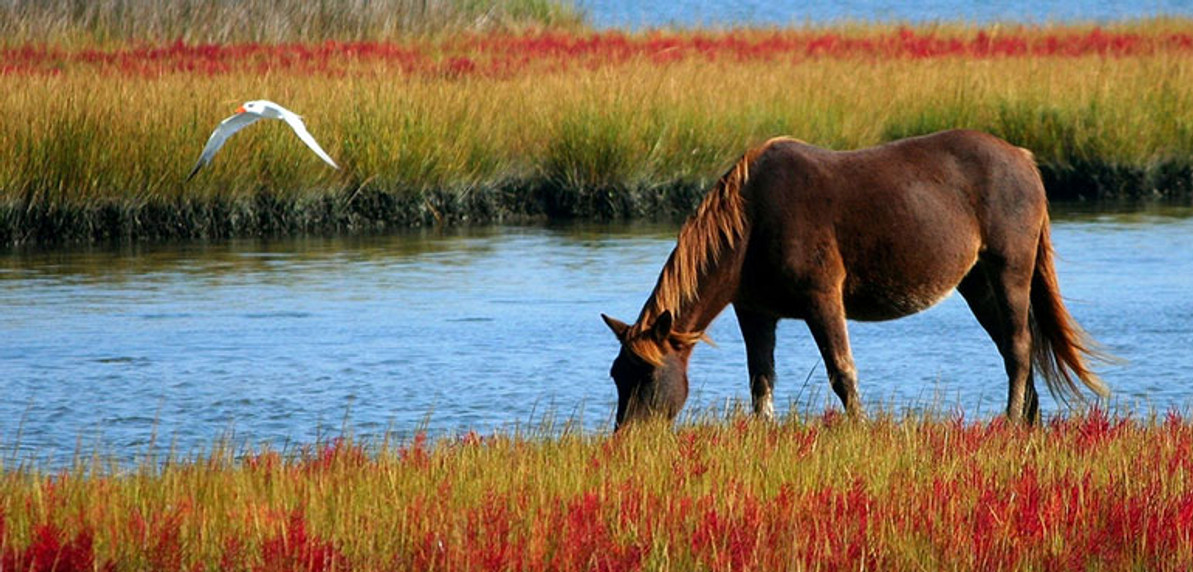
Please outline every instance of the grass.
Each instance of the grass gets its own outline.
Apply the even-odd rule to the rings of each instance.
[[[1090,410],[1029,431],[997,420],[976,422],[918,414],[882,415],[864,424],[849,423],[837,414],[788,417],[773,425],[735,417],[684,423],[676,429],[649,426],[618,435],[534,432],[366,444],[339,439],[297,451],[235,451],[223,444],[190,459],[149,460],[131,470],[116,470],[95,459],[54,474],[22,466],[0,472],[0,568],[24,570],[641,570],[804,570],[837,569],[1032,570],[1187,569],[1193,562],[1192,424],[1178,413],[1140,419]]]
[[[0,5],[0,44],[18,45],[31,42],[58,44],[105,44],[135,41],[157,43],[177,40],[194,44],[317,42],[328,40],[355,41],[387,40],[414,34],[438,34],[472,30],[511,30],[548,27],[555,28],[581,26],[585,15],[572,4],[551,0],[325,0],[313,3],[294,0],[253,0],[233,2],[218,0],[177,0],[166,3],[149,0],[11,0]]]
[[[1193,73],[1193,24],[1183,20],[1156,20],[1110,27],[974,28],[940,26],[640,33],[565,31],[455,34],[380,42],[196,45],[191,44],[33,45],[6,48],[0,61],[0,146],[15,151],[0,158],[0,241],[7,244],[320,232],[355,232],[411,225],[534,217],[612,217],[685,214],[708,183],[749,146],[784,133],[830,148],[854,148],[957,126],[989,131],[1036,152],[1053,199],[1188,197],[1193,184]],[[337,173],[319,162],[281,124],[262,124],[238,134],[191,184],[183,181],[212,127],[240,103],[255,98],[273,99],[303,114],[312,133],[345,168]]]

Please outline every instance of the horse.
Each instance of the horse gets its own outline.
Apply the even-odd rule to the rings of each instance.
[[[994,136],[976,131],[951,130],[852,151],[831,151],[788,137],[775,138],[749,150],[713,185],[680,230],[678,239],[635,323],[629,324],[601,314],[621,345],[610,371],[618,392],[616,428],[650,416],[674,421],[688,397],[688,358],[712,321],[732,303],[745,344],[753,413],[773,420],[775,328],[780,318],[803,319],[816,342],[832,388],[850,418],[863,418],[846,320],[881,321],[908,316],[931,307],[956,289],[1002,355],[1009,386],[1006,415],[1011,422],[1039,423],[1039,399],[1032,376],[1035,365],[1058,401],[1085,400],[1077,381],[1099,396],[1108,397],[1109,389],[1090,368],[1089,360],[1105,356],[1072,318],[1062,302],[1052,258],[1047,197],[1033,153]]]

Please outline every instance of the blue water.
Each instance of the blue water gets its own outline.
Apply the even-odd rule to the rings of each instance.
[[[695,0],[679,0],[664,2],[638,2],[634,0],[579,0],[578,5],[585,10],[596,27],[643,28],[746,25],[769,26],[820,24],[843,21],[920,23],[940,21],[960,21],[986,24],[1002,22],[1045,23],[1063,21],[1099,22],[1150,17],[1160,15],[1193,15],[1193,3],[1183,0],[1105,0],[1101,1],[1057,0],[986,2],[970,0],[955,1],[863,0],[830,1],[818,0],[754,0],[711,2]]]
[[[589,430],[607,430],[616,394],[607,372],[617,346],[598,314],[635,318],[674,242],[675,226],[508,227],[353,239],[258,240],[0,254],[0,461],[36,459],[57,465],[97,450],[127,462],[151,448],[196,454],[230,433],[239,443],[305,444],[347,430],[361,437],[407,436],[420,428],[438,435],[538,424],[545,414],[576,421]],[[1061,284],[1072,313],[1095,337],[1128,362],[1101,369],[1115,393],[1113,405],[1140,411],[1186,408],[1193,402],[1193,353],[1193,220],[1187,210],[1132,214],[1059,214],[1054,229]],[[862,396],[870,408],[959,410],[976,419],[1001,413],[1007,391],[999,356],[959,297],[955,294],[927,312],[893,322],[850,325]],[[731,312],[724,313],[709,332],[718,345],[698,347],[691,366],[692,392],[686,412],[698,412],[748,398],[743,346]],[[780,410],[819,409],[833,403],[814,344],[800,321],[780,325],[776,398]],[[1061,410],[1045,393],[1042,404],[1048,415]]]

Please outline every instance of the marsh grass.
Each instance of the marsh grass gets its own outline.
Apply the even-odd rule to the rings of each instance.
[[[585,15],[574,4],[552,0],[325,0],[314,2],[295,0],[255,0],[232,2],[221,0],[183,0],[167,2],[148,0],[49,0],[14,0],[0,3],[0,35],[4,43],[49,42],[54,44],[180,41],[201,44],[244,42],[268,43],[390,40],[410,35],[452,32],[577,27],[582,25]]]
[[[1193,427],[1178,413],[1140,417],[1093,410],[1053,419],[1033,431],[999,421],[969,421],[953,414],[876,412],[867,423],[851,423],[836,412],[789,414],[775,423],[762,423],[737,413],[690,418],[676,427],[645,425],[614,435],[578,431],[568,424],[483,435],[472,433],[429,440],[424,435],[371,442],[340,438],[285,450],[217,443],[207,452],[187,457],[148,457],[135,467],[119,467],[92,456],[59,473],[7,466],[0,474],[0,560],[7,569],[39,570],[58,569],[387,570],[747,570],[844,568],[1033,570],[1038,569],[1180,569],[1193,562],[1193,487],[1190,482]]]
[[[700,57],[661,62],[644,54],[603,63],[579,59],[558,36],[478,36],[475,40],[548,45],[505,55],[531,58],[518,72],[486,73],[484,66],[505,60],[485,50],[437,54],[445,64],[470,57],[464,72],[407,70],[399,61],[361,59],[351,50],[312,53],[312,69],[235,70],[209,74],[164,69],[147,76],[80,60],[55,73],[0,74],[0,147],[14,151],[0,158],[0,243],[370,231],[401,226],[543,217],[671,216],[687,214],[706,186],[750,146],[781,134],[835,149],[850,149],[948,128],[969,128],[992,132],[1036,153],[1052,199],[1187,197],[1193,190],[1193,96],[1193,58],[1179,51],[1134,56],[1008,57],[745,59]],[[184,179],[212,128],[245,99],[270,98],[302,114],[311,132],[345,168],[336,172],[319,161],[280,123],[264,122],[239,133],[191,183]],[[589,40],[616,53],[634,38],[600,35]]]

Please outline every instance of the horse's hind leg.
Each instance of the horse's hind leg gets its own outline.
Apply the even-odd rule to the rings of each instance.
[[[775,416],[773,397],[773,390],[775,377],[774,362],[775,333],[777,324],[777,318],[743,309],[735,305],[735,310],[746,348],[753,409],[755,414],[764,419],[773,420]]]
[[[857,389],[857,376],[850,348],[843,301],[839,293],[814,296],[810,302],[805,320],[817,344],[823,358],[832,388],[842,402],[848,415],[857,418],[863,417],[863,413]]]
[[[1030,272],[1024,279],[1023,272],[1016,272],[1005,264],[997,264],[980,260],[957,287],[977,319],[996,345],[1003,358],[1009,384],[1007,415],[1011,421],[1026,421],[1033,424],[1039,422],[1039,400],[1032,377],[1031,351],[1032,337],[1028,320],[1030,287]]]

